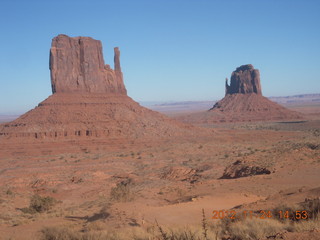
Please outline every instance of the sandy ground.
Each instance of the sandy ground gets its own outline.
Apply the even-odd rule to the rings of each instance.
[[[308,197],[320,197],[320,191],[312,190],[320,187],[320,115],[319,107],[300,107],[295,106],[295,110],[308,114],[308,121],[290,123],[268,122],[210,125],[205,127],[215,132],[210,136],[178,138],[163,140],[152,139],[140,141],[90,139],[78,141],[46,143],[41,142],[12,144],[8,142],[2,142],[0,149],[0,225],[1,239],[37,239],[40,235],[39,231],[46,226],[71,226],[80,230],[97,221],[101,222],[110,228],[138,227],[145,228],[155,224],[155,221],[164,226],[181,226],[201,223],[203,208],[209,222],[214,210],[230,209],[238,206],[240,210],[246,207],[252,209],[269,209],[282,203],[297,203]],[[220,179],[224,172],[225,168],[238,160],[245,161],[251,164],[268,168],[272,174],[230,179]],[[30,214],[24,213],[20,210],[29,206],[30,197],[35,194],[53,197],[60,201],[47,213]],[[119,198],[115,200],[112,189],[121,183],[125,183],[129,192],[128,199]]]

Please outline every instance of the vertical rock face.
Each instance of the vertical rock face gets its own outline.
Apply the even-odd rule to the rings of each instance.
[[[123,77],[120,65],[120,52],[118,48],[114,48],[114,70],[110,68],[110,66],[104,64],[101,42],[88,37],[69,37],[65,35],[59,35],[52,40],[52,45],[50,51],[50,61],[49,65],[51,72],[52,93],[70,93],[74,92],[85,93],[114,93],[127,95],[127,92],[123,82]]]
[[[226,79],[226,93],[225,95],[229,94],[242,93],[240,94],[255,93],[261,95],[262,95],[261,87],[260,82],[260,74],[258,69],[254,69],[253,65],[249,64],[245,65],[243,65],[239,67],[233,72],[232,71],[230,87],[228,84],[228,79]]]

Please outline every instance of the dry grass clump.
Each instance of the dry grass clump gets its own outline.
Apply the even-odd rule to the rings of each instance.
[[[159,225],[157,221],[156,220],[156,224],[159,234],[160,232],[160,235],[156,235],[154,234],[152,239],[157,240],[216,240],[220,239],[218,238],[220,230],[219,231],[216,225],[209,225],[205,216],[204,209],[202,209],[202,220],[201,227],[191,227],[189,226],[184,228],[170,229],[166,229]]]
[[[81,235],[77,232],[69,228],[63,227],[46,227],[41,230],[41,240],[79,240],[81,239]]]
[[[117,187],[113,187],[110,192],[110,199],[113,201],[121,202],[125,202],[132,201],[134,198],[134,194],[132,190],[133,186],[132,182],[130,181],[122,181],[115,186]]]
[[[151,226],[146,229],[138,227],[130,228],[123,228],[120,230],[108,230],[108,226],[104,223],[100,221],[96,221],[89,224],[86,229],[80,231],[72,228],[64,227],[46,227],[41,230],[41,240],[218,240],[218,233],[212,225],[208,225],[203,210],[203,218],[201,226],[196,226],[180,228],[173,228],[175,229],[160,226],[156,221],[156,225]]]
[[[303,232],[307,231],[320,230],[320,222],[317,220],[312,220],[308,221],[301,221],[297,223],[294,223],[293,227],[293,231],[296,232]]]
[[[319,220],[320,212],[320,201],[319,197],[314,199],[306,199],[303,203],[291,205],[284,204],[274,208],[272,212],[274,216],[279,216],[279,212],[281,211],[283,213],[287,212],[288,213],[288,217],[282,217],[282,221],[288,220],[296,221],[315,220]]]
[[[287,205],[289,204],[283,204],[276,207],[272,210],[272,215],[276,217],[277,215],[277,219],[281,221],[286,221],[288,220],[297,221],[300,219],[297,219],[296,215],[296,211],[299,211],[303,208],[296,204]],[[280,218],[280,211],[283,213],[288,213],[287,217],[282,216],[282,218]]]
[[[243,221],[239,221],[235,223],[231,224],[230,228],[229,229],[229,234],[231,235],[231,239],[246,239],[250,240],[259,239],[269,236],[274,235],[277,233],[282,231],[288,227],[284,224],[276,220],[272,219],[258,219],[254,218],[252,219],[246,219]]]
[[[20,210],[25,213],[31,213],[29,214],[40,213],[45,212],[51,209],[54,205],[58,203],[58,201],[50,196],[42,197],[41,196],[36,194],[37,195],[33,195],[30,200],[30,204],[28,208],[24,208]]]
[[[92,230],[88,232],[80,232],[74,229],[66,227],[46,227],[41,230],[41,240],[161,240],[158,238],[153,238],[151,234],[140,228],[135,228],[130,230],[126,229],[121,229],[121,231],[114,230],[110,231],[105,229],[101,231]]]
[[[150,227],[146,230],[140,227],[130,228],[123,228],[120,230],[106,230],[107,226],[101,223],[97,225],[94,224],[88,228],[84,232],[65,227],[47,227],[41,230],[41,240],[123,240],[219,240],[223,239],[236,240],[250,240],[263,239],[274,236],[278,233],[286,231],[293,232],[299,232],[310,231],[320,228],[320,223],[316,221],[302,221],[291,224],[289,222],[283,223],[274,219],[247,219],[235,222],[231,222],[227,232],[226,232],[219,226],[209,224],[206,226],[192,226],[177,228],[170,228],[157,225]]]
[[[64,227],[46,227],[41,230],[41,240],[119,240],[121,239],[116,232],[100,231],[92,231],[83,233],[76,230],[72,228]]]
[[[107,224],[99,218],[92,218],[87,227],[81,230],[75,230],[71,228],[61,227],[53,227],[41,229],[42,236],[41,240],[127,240],[219,240],[223,239],[236,240],[247,240],[264,239],[285,231],[292,232],[299,232],[312,231],[316,229],[320,229],[320,222],[316,220],[307,219],[299,221],[293,218],[287,218],[282,222],[278,217],[267,219],[260,219],[258,215],[253,215],[252,218],[238,218],[235,220],[225,218],[217,223],[208,222],[202,209],[202,220],[201,225],[195,226],[190,226],[182,228],[169,228],[161,225],[156,221],[155,225],[150,226],[146,229],[141,227],[127,228],[122,228],[121,231],[113,230],[109,230]],[[274,209],[275,214],[278,210],[286,211],[296,211],[300,205],[293,205],[291,206],[281,206]],[[311,209],[317,209],[317,202],[311,204],[308,200]]]
[[[319,198],[309,199],[305,199],[305,202],[300,205],[302,205],[304,210],[308,212],[308,215],[309,219],[318,220],[319,220],[320,212],[320,198],[318,197]]]

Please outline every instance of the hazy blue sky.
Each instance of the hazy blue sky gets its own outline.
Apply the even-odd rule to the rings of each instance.
[[[163,0],[103,0],[57,0],[53,1],[45,0],[0,0],[0,24],[1,28],[0,49],[0,113],[22,112],[31,109],[51,94],[49,63],[49,51],[52,38],[61,33],[71,36],[89,36],[102,41],[105,63],[113,65],[113,47],[119,46],[121,51],[121,64],[128,93],[134,100],[143,101],[216,100],[224,96],[224,79],[238,66],[250,63],[260,70],[262,88],[264,96],[279,96],[320,92],[320,1],[316,0]]]

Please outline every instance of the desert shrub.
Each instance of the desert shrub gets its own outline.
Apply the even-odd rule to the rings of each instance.
[[[276,207],[272,210],[272,215],[277,217],[280,221],[285,221],[290,220],[295,221],[300,220],[296,218],[296,211],[301,211],[302,209],[303,208],[298,205],[294,204],[291,205],[283,204]],[[288,214],[288,218],[287,218],[283,216],[280,219],[280,210],[283,213],[287,212]]]
[[[79,240],[81,239],[81,235],[73,230],[65,227],[46,227],[41,230],[41,240]]]
[[[185,228],[170,230],[167,233],[166,238],[163,238],[163,234],[159,239],[159,236],[155,236],[154,239],[167,240],[211,240],[218,239],[216,233],[209,231],[208,231],[204,237],[201,227],[197,228],[193,228],[189,227],[190,228]]]
[[[314,199],[306,199],[304,203],[301,204],[303,209],[304,210],[308,212],[308,219],[319,220],[320,212],[320,198],[316,198]]]
[[[115,186],[117,187],[113,187],[110,192],[110,196],[111,200],[116,201],[125,202],[132,201],[134,198],[134,194],[132,190],[133,185],[131,181],[122,181]]]
[[[203,226],[199,227],[188,227],[182,228],[168,229],[157,225],[158,231],[158,233],[154,234],[152,239],[157,240],[209,240],[218,239],[216,233],[208,229],[204,232]]]
[[[153,239],[160,240],[201,240],[218,239],[219,232],[216,230],[218,229],[216,226],[207,224],[207,220],[203,209],[202,212],[202,217],[201,226],[190,227],[171,229],[166,229],[159,225],[157,221],[156,220],[156,224],[158,231],[159,235],[153,235]]]
[[[45,197],[40,197],[42,196],[35,194],[37,195],[33,195],[30,200],[30,204],[28,208],[24,208],[21,210],[25,213],[31,213],[31,214],[35,213],[39,212],[37,213],[45,212],[51,209],[58,201],[55,199],[49,196]]]
[[[141,229],[140,231],[136,230],[112,231],[97,231],[83,232],[79,232],[71,228],[63,227],[46,227],[41,230],[41,240],[152,240],[160,240],[158,239],[151,238],[150,234]]]
[[[8,190],[7,188],[6,194],[9,195],[13,195],[13,191],[9,188]]]
[[[316,229],[320,229],[320,222],[317,220],[311,220],[309,221],[301,221],[294,223],[293,227],[293,231],[296,232],[312,231]]]
[[[246,239],[250,240],[264,238],[275,234],[285,229],[286,229],[286,225],[276,220],[272,219],[262,219],[254,218],[252,219],[248,219],[241,221],[236,222],[231,224],[229,228],[229,234],[231,235],[231,239]]]
[[[279,216],[279,211],[285,212],[286,210],[289,214],[289,219],[294,221],[298,221],[315,220],[319,218],[320,208],[320,201],[319,197],[314,199],[307,199],[302,203],[298,205],[282,205],[277,207],[273,210],[273,214]],[[304,211],[307,213],[307,219],[301,218],[300,214],[296,214],[298,210],[300,212]],[[282,218],[281,220],[286,220],[286,218]],[[306,215],[303,215],[303,217],[306,217]]]
[[[92,231],[101,231],[105,229],[106,228],[106,224],[104,222],[100,221],[92,221],[94,222],[89,222],[85,228],[85,231],[89,232]]]
[[[313,150],[320,149],[320,144],[306,143],[305,145],[309,148]]]
[[[102,234],[101,232],[97,232],[81,233],[71,228],[63,227],[46,227],[41,230],[41,240],[105,240],[118,239],[116,238],[110,238],[106,235]]]

